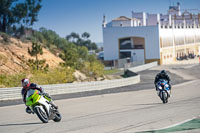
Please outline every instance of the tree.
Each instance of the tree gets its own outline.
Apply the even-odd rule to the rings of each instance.
[[[66,63],[63,65],[68,66],[75,68],[77,68],[77,65],[79,61],[78,58],[79,60],[79,56],[78,51],[76,47],[73,43],[69,43],[64,49],[64,55],[60,57],[62,57],[62,58],[65,62]]]
[[[43,69],[47,69],[48,67],[48,63],[44,68],[44,65],[46,61],[44,60],[39,60],[38,57],[39,53],[41,56],[43,53],[42,47],[39,43],[35,42],[32,42],[32,49],[29,49],[28,47],[28,52],[31,56],[35,56],[36,60],[29,59],[29,61],[28,61],[30,66],[34,69],[38,69],[36,70]]]
[[[90,50],[97,50],[97,46],[96,43],[93,42],[89,39],[90,35],[89,33],[85,32],[80,36],[83,38],[80,38],[79,34],[78,34],[74,32],[70,33],[72,34],[66,36],[66,40],[75,44],[79,46],[84,46],[88,48]]]
[[[32,42],[32,49],[31,51],[28,47],[28,52],[31,56],[35,56],[36,58],[37,61],[38,59],[38,54],[42,55],[43,53],[42,47],[39,43],[35,42]]]
[[[42,6],[41,5],[41,1],[43,0],[25,0],[24,3],[15,3],[19,1],[20,0],[0,0],[0,31],[4,32],[8,32],[8,29],[11,29],[11,27],[15,27],[16,29],[17,25],[19,25],[21,26],[22,24],[26,26],[32,26],[35,21],[37,21],[37,17],[38,13]]]
[[[78,33],[72,32],[71,34],[66,36],[66,40],[71,41],[69,40],[73,40],[71,42],[75,43],[76,41],[80,39],[80,37]]]
[[[45,45],[46,45],[49,49],[50,45],[54,45],[58,46],[59,44],[60,43],[56,41],[60,38],[58,34],[56,34],[56,32],[52,30],[47,30],[47,29],[43,27],[39,29],[39,30],[42,34],[44,37],[46,41]]]
[[[26,0],[25,3],[25,7],[27,7],[26,10],[26,15],[23,19],[23,22],[27,23],[25,24],[28,25],[33,25],[34,22],[37,21],[37,17],[38,13],[40,10],[42,6],[41,5],[41,1],[43,0]]]
[[[88,58],[88,49],[84,46],[79,46],[78,49],[79,57],[83,60],[87,60]]]
[[[82,37],[88,39],[90,36],[90,34],[86,32],[85,31],[82,35]]]
[[[6,32],[6,28],[11,24],[14,22],[14,18],[12,17],[13,15],[11,8],[12,3],[16,1],[17,0],[0,0],[0,31],[5,32]]]
[[[96,43],[89,43],[88,45],[88,49],[91,50],[97,50],[98,49]]]

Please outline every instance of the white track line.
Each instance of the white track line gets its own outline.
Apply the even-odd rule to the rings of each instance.
[[[189,119],[188,119],[178,123],[165,127],[164,128],[156,129],[154,130],[161,130],[171,128],[182,124],[192,120],[198,117],[194,117]],[[199,114],[199,116],[200,116],[200,115]]]

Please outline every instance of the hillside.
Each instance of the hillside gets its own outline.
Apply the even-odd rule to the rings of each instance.
[[[0,74],[12,74],[16,73],[21,72],[28,69],[28,65],[26,63],[28,59],[32,59],[32,58],[28,53],[28,47],[31,47],[33,43],[29,42],[25,43],[13,38],[10,38],[10,42],[6,43],[4,41],[2,37],[0,35]],[[53,54],[49,51],[47,49],[43,48],[43,55],[40,55],[39,57],[40,61],[41,59],[45,59],[50,68],[53,68],[59,65],[60,62],[63,62],[63,60]]]

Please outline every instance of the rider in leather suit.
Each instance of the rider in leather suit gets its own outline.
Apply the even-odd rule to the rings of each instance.
[[[154,82],[156,89],[157,90],[158,90],[157,86],[157,82],[161,79],[167,80],[168,82],[169,88],[171,93],[171,86],[169,82],[170,82],[170,78],[166,72],[167,71],[163,70],[161,72],[156,75]]]
[[[33,83],[30,83],[29,79],[25,78],[21,80],[22,86],[23,87],[21,91],[22,96],[24,103],[26,103],[26,99],[27,91],[30,89],[36,89],[40,91],[40,93],[43,93],[41,94],[49,98],[50,100],[51,98],[48,93],[45,93],[43,88],[42,87],[38,87],[37,84]],[[33,112],[31,110],[28,106],[26,109],[26,112],[30,114],[31,113]],[[53,102],[52,100],[51,103],[56,109],[57,107]]]

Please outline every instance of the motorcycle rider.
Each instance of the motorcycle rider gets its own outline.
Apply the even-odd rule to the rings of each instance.
[[[170,78],[166,72],[165,70],[161,70],[160,73],[157,74],[155,78],[154,82],[156,89],[156,91],[158,91],[157,82],[161,79],[167,80],[169,87],[170,95],[171,93],[171,84],[168,82],[170,82]]]
[[[31,89],[35,89],[39,90],[42,95],[48,97],[50,100],[51,98],[48,93],[45,93],[43,88],[42,87],[38,87],[37,84],[33,83],[30,83],[29,79],[27,78],[25,78],[21,80],[22,87],[23,87],[21,91],[22,97],[25,104],[26,102],[26,95],[28,90]],[[30,114],[31,113],[33,112],[31,110],[27,105],[26,112]],[[57,109],[57,107],[51,99],[50,103]]]

